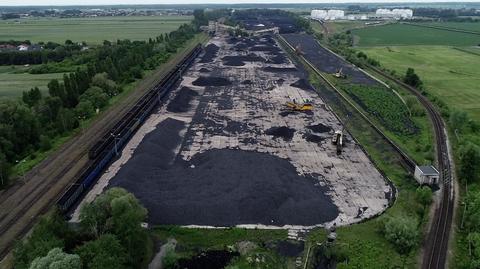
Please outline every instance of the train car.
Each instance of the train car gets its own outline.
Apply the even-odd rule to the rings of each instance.
[[[75,183],[69,186],[67,190],[57,202],[59,209],[63,212],[68,212],[93,185],[107,166],[115,157],[118,151],[124,147],[131,137],[146,119],[151,112],[179,81],[184,71],[191,65],[202,49],[199,43],[187,56],[156,85],[141,97],[131,109],[108,131],[99,139],[89,151],[89,157],[91,160],[79,175]]]

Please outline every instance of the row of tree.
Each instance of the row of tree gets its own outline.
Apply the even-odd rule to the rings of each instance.
[[[92,269],[108,269],[139,268],[145,263],[148,235],[141,225],[147,217],[147,211],[132,194],[121,188],[112,188],[101,195],[93,202],[82,207],[79,220],[79,228],[72,228],[57,212],[44,218],[36,225],[31,234],[27,239],[18,243],[14,250],[14,258],[15,268],[22,269],[49,269],[53,268]]]
[[[154,68],[167,60],[170,54],[174,52],[188,40],[192,38],[197,31],[197,27],[192,24],[185,24],[168,34],[163,34],[148,41],[138,41],[120,40],[115,43],[106,42],[103,46],[96,49],[94,57],[85,68],[79,68],[73,73],[65,74],[62,80],[53,79],[48,84],[48,95],[43,95],[37,87],[23,93],[22,101],[6,100],[0,100],[0,182],[2,187],[7,184],[10,167],[18,161],[39,150],[48,150],[53,139],[78,127],[80,120],[90,117],[107,105],[110,98],[118,94],[124,85],[142,77],[143,70]]]

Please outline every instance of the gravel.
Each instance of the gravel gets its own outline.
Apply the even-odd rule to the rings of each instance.
[[[265,58],[259,56],[255,54],[247,54],[249,55],[235,56],[226,56],[222,58],[223,62],[224,65],[229,66],[241,66],[245,65],[245,62],[266,62]]]
[[[294,72],[298,71],[298,69],[293,67],[276,67],[268,66],[262,69],[267,72],[277,73]]]

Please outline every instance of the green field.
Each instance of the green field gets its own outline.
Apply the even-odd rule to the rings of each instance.
[[[134,40],[143,40],[177,29],[179,25],[190,22],[193,17],[187,16],[149,16],[135,17],[110,17],[88,18],[41,18],[0,21],[0,40],[30,40],[34,42],[45,41],[43,42],[51,41],[61,43],[68,39],[77,42],[85,41],[89,44],[98,44],[105,40],[129,39]]]
[[[480,34],[480,22],[432,22],[430,23],[425,23],[425,25],[428,25],[442,27],[465,30],[479,32]]]
[[[392,46],[415,45],[437,45],[460,46],[474,46],[480,44],[480,35],[469,34],[429,28],[400,24],[390,24],[388,25],[376,26],[360,29],[353,30],[356,42],[356,46],[364,47],[373,46]]]
[[[34,87],[38,87],[42,92],[46,92],[48,83],[51,79],[60,78],[64,75],[61,73],[41,74],[37,74],[21,73],[29,68],[21,66],[0,66],[0,98],[6,97],[8,98],[21,96],[22,92],[30,89]]]
[[[387,68],[395,71],[399,74],[404,74],[408,67],[413,67],[417,73],[423,80],[428,91],[444,100],[451,108],[456,108],[464,110],[471,114],[473,119],[480,119],[480,64],[480,56],[460,51],[450,47],[440,46],[401,46],[397,47],[383,47],[361,48],[368,56],[378,60]]]

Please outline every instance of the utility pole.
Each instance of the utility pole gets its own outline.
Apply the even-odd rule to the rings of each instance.
[[[22,179],[25,185],[26,182],[25,179],[25,173],[24,169],[22,165],[22,163],[26,162],[26,160],[24,159],[20,161],[18,160],[16,160],[16,162],[20,168],[22,175]],[[3,183],[3,178],[2,181]]]

